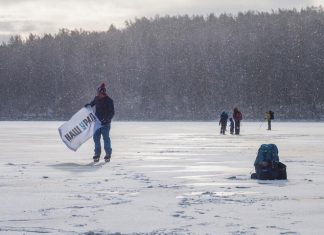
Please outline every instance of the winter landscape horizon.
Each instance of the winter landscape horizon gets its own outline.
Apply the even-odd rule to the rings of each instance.
[[[0,235],[32,235],[36,234],[91,235],[283,235],[324,234],[324,73],[324,0],[247,0],[243,1],[185,0],[56,0],[54,5],[51,0],[0,0],[0,140]]]
[[[4,102],[0,103],[0,120],[67,120],[81,107],[90,102],[97,93],[96,89],[102,83],[106,83],[108,95],[115,101],[116,113],[114,120],[154,121],[169,120],[208,121],[213,120],[223,111],[229,111],[236,107],[243,111],[244,120],[263,120],[264,112],[271,110],[275,112],[276,120],[324,120],[324,69],[322,65],[324,60],[324,10],[320,7],[308,7],[299,11],[294,8],[269,12],[249,11],[241,12],[236,15],[228,13],[217,15],[210,13],[206,15],[187,15],[143,17],[128,22],[125,28],[119,29],[112,25],[105,31],[88,31],[81,29],[61,29],[55,34],[31,35],[25,40],[20,35],[12,36],[9,42],[0,45],[0,80],[2,89],[0,97]]]
[[[64,122],[20,122],[0,122],[0,201],[0,234],[101,234],[232,234],[323,234],[324,207],[323,152],[324,122],[274,122],[272,131],[266,131],[266,123],[254,122],[242,122],[241,135],[220,135],[218,122],[112,122],[111,136],[113,149],[111,162],[104,164],[102,158],[98,165],[92,165],[93,144],[91,139],[76,152],[69,150],[60,139],[57,128]],[[251,180],[250,175],[254,170],[253,165],[259,146],[264,143],[273,143],[278,146],[280,161],[287,165],[288,179],[271,181]]]

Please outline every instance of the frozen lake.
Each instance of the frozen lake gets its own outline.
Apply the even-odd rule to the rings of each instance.
[[[112,161],[108,164],[97,166],[88,165],[92,161],[93,144],[91,139],[75,153],[68,149],[60,139],[57,129],[63,122],[0,122],[0,234],[37,234],[41,233],[58,234],[249,234],[323,234],[324,228],[324,149],[324,123],[290,122],[273,123],[273,131],[266,131],[266,124],[243,122],[240,136],[220,135],[218,123],[214,122],[113,122],[111,132],[113,152]],[[287,167],[288,180],[280,181],[262,181],[250,180],[250,174],[254,169],[253,164],[258,149],[261,143],[273,143],[278,146],[280,159]]]

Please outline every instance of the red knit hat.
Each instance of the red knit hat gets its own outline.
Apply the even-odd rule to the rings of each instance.
[[[106,88],[105,83],[102,83],[97,89],[98,93],[106,93]]]

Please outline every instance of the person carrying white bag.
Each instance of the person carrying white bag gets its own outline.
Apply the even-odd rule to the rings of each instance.
[[[97,95],[90,103],[85,105],[85,107],[91,107],[95,106],[96,111],[95,112],[96,117],[98,118],[102,126],[96,130],[93,136],[94,143],[95,145],[94,154],[93,158],[94,162],[98,162],[100,158],[101,152],[101,145],[100,140],[102,135],[104,143],[104,149],[106,154],[104,158],[105,161],[108,162],[110,161],[112,152],[110,136],[109,135],[111,125],[111,121],[114,115],[114,104],[112,99],[107,95],[106,91],[106,87],[103,82],[97,89]]]

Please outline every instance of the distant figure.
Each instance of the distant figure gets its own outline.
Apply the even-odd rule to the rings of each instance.
[[[101,152],[101,143],[100,145],[101,134],[103,137],[104,145],[104,149],[106,154],[104,158],[106,162],[109,162],[112,154],[111,141],[109,136],[110,128],[111,121],[114,115],[114,104],[112,99],[108,96],[106,92],[106,88],[103,82],[97,89],[97,96],[89,103],[91,104],[86,104],[86,106],[90,105],[91,107],[95,106],[96,110],[95,114],[100,121],[102,126],[94,133],[93,138],[95,146],[93,158],[94,162],[98,162],[100,158]]]
[[[234,134],[234,122],[232,118],[229,118],[230,124],[230,134],[234,135],[232,134]]]
[[[271,120],[275,119],[274,118],[274,112],[270,110],[266,112],[265,115],[265,119],[267,120],[268,124],[268,129],[266,130],[271,130]]]
[[[227,123],[228,118],[228,114],[226,112],[222,112],[221,116],[220,117],[219,125],[221,125],[221,129],[220,132],[221,134],[225,134]]]
[[[242,119],[242,113],[237,109],[239,108],[234,108],[233,113],[233,117],[235,125],[235,135],[239,135],[240,133],[240,123]]]

